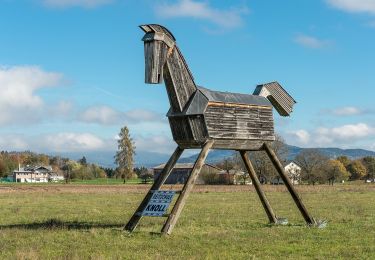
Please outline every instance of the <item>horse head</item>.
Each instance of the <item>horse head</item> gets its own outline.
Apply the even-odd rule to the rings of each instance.
[[[168,55],[173,49],[175,45],[175,39],[171,32],[170,32],[164,27],[159,25],[153,24],[147,25],[141,25],[140,28],[146,33],[142,39],[144,41],[145,63],[145,83],[152,84],[158,84],[163,82],[163,69],[165,64],[167,60]]]

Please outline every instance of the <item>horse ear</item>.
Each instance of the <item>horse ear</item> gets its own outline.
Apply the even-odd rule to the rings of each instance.
[[[154,30],[148,25],[140,25],[139,27],[146,33],[153,32]]]
[[[253,95],[257,95],[265,97],[269,100],[281,116],[288,116],[292,113],[294,104],[296,104],[296,102],[284,89],[278,82],[273,82],[269,83],[263,84],[257,86],[253,94]]]

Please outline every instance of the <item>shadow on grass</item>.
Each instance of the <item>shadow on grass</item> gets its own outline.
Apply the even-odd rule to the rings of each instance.
[[[110,228],[118,230],[122,230],[124,226],[123,224],[97,223],[84,222],[74,221],[63,221],[56,219],[50,219],[43,222],[39,222],[19,224],[0,225],[0,230],[3,229],[44,229],[48,230],[59,229],[69,229],[84,230],[88,230],[94,228]]]

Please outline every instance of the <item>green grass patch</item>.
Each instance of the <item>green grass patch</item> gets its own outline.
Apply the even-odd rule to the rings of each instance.
[[[135,178],[131,179],[128,180],[124,183],[123,179],[117,178],[119,179],[113,178],[97,178],[95,179],[88,180],[84,179],[85,180],[79,179],[73,179],[68,182],[71,184],[82,184],[87,185],[85,184],[92,185],[104,185],[135,184],[143,184],[143,180],[139,178]],[[46,185],[63,184],[67,182],[65,181],[54,182],[46,183],[25,183],[5,181],[5,180],[0,182],[1,183],[5,184],[18,185],[27,185],[25,186],[34,185],[38,185],[38,186],[42,185]]]
[[[182,215],[171,236],[162,237],[157,234],[160,230],[164,219],[147,217],[143,219],[135,232],[130,234],[121,230],[145,194],[120,191],[90,193],[80,192],[41,192],[29,191],[0,193],[0,257],[6,259],[137,259],[298,259],[373,259],[375,252],[375,189],[362,186],[361,189],[342,189],[338,187],[318,186],[305,190],[300,188],[302,198],[314,217],[328,220],[328,226],[324,229],[306,227],[289,194],[284,191],[268,191],[267,195],[277,215],[288,218],[290,224],[286,226],[270,226],[255,192],[218,192],[192,193],[188,200]]]
[[[107,178],[96,178],[98,179],[86,180],[73,179],[70,183],[75,184],[84,184],[103,185],[120,184],[124,184],[124,183],[123,179]],[[126,180],[125,184],[141,184],[143,179],[135,178],[133,179]]]

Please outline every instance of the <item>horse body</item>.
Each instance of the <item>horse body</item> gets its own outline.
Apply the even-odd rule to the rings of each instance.
[[[201,87],[197,87],[186,62],[177,45],[174,36],[166,28],[159,25],[152,24],[139,26],[146,33],[143,39],[145,46],[145,82],[152,84],[162,83],[164,79],[171,107],[167,114],[174,139],[181,148],[200,148],[209,140],[215,140],[212,148],[219,149],[252,150],[259,150],[265,142],[271,142],[275,139],[272,106],[283,116],[289,115],[295,102],[277,82],[270,83],[257,86],[253,95],[214,91]]]

